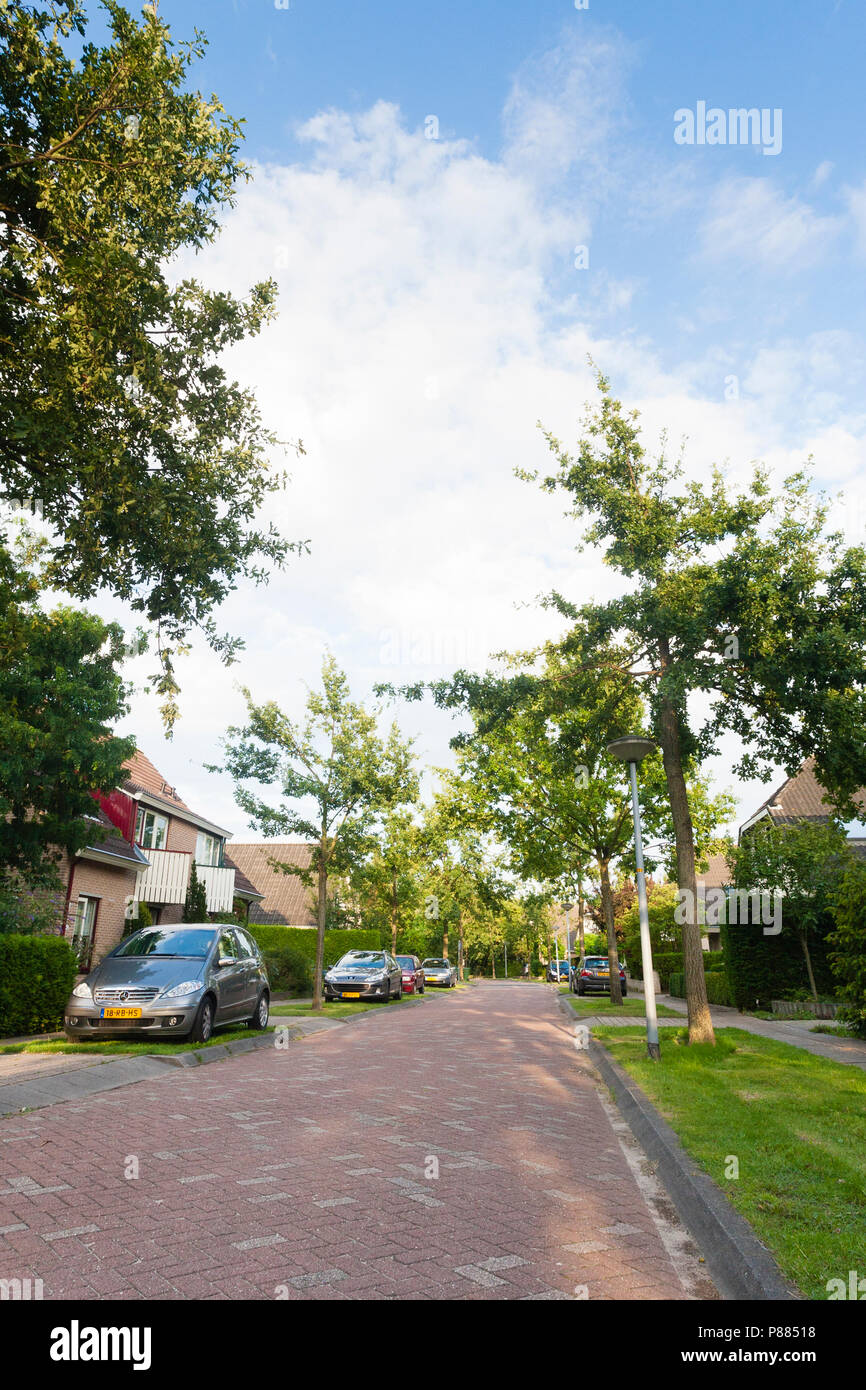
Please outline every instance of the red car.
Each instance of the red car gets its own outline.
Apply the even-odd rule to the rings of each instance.
[[[412,955],[397,955],[396,960],[402,969],[402,984],[403,992],[412,994],[417,993],[423,994],[425,990],[425,975],[419,959]]]

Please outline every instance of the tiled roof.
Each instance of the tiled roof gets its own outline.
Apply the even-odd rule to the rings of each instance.
[[[814,774],[814,758],[808,758],[794,776],[786,779],[765,801],[750,819],[754,819],[765,811],[774,824],[789,824],[804,820],[825,821],[829,819],[831,809],[824,800],[825,791]],[[862,809],[866,809],[866,789],[861,789],[854,797],[855,804]]]
[[[725,856],[722,852],[708,856],[708,866],[706,872],[697,872],[696,876],[697,882],[707,888],[725,887],[733,882],[733,877]]]
[[[224,853],[224,865],[228,868],[234,868],[235,872],[234,887],[234,893],[246,897],[260,897],[259,891],[228,853]]]
[[[143,792],[158,799],[167,805],[180,810],[191,811],[179,796],[174,788],[170,786],[149,759],[139,750],[124,764],[129,774],[128,780],[124,784],[124,790],[135,792]]]
[[[310,890],[296,874],[287,873],[271,865],[270,860],[307,869],[310,864],[312,855],[312,846],[302,843],[268,841],[261,843],[231,844],[231,860],[263,896],[262,901],[251,905],[249,921],[264,924],[277,924],[297,926],[316,926],[316,914],[310,903]]]
[[[131,867],[147,862],[144,856],[121,835],[106,814],[99,808],[93,817],[87,818],[94,821],[94,831],[82,853],[92,850],[101,851],[129,861]]]

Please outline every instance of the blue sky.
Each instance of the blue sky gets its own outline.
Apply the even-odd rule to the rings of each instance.
[[[577,598],[612,593],[612,579],[592,554],[579,555],[559,503],[514,480],[513,468],[545,465],[536,420],[572,441],[590,389],[588,351],[643,416],[649,445],[664,428],[688,441],[688,469],[699,477],[717,460],[741,479],[755,458],[784,473],[813,454],[817,483],[848,494],[838,513],[852,540],[866,540],[863,283],[866,266],[866,153],[862,70],[866,19],[862,4],[733,0],[723,5],[591,1],[586,11],[565,0],[408,4],[403,0],[293,0],[286,10],[267,0],[161,0],[161,12],[179,39],[203,28],[210,44],[193,82],[247,121],[245,154],[255,172],[215,245],[179,269],[240,293],[267,275],[280,283],[280,323],[234,355],[231,366],[257,391],[265,417],[283,438],[303,437],[308,451],[270,515],[292,536],[310,536],[314,551],[261,591],[241,592],[226,604],[222,624],[246,635],[247,655],[240,671],[225,671],[198,645],[186,663],[184,718],[172,745],[163,742],[153,698],[139,694],[127,727],[187,798],[245,836],[230,790],[201,770],[225,724],[242,716],[237,677],[296,713],[329,645],[362,694],[378,679],[427,678],[554,635],[553,618],[523,603],[553,586]],[[676,144],[674,112],[706,107],[781,110],[781,151],[770,156],[754,145]],[[447,762],[448,720],[425,707],[399,711],[428,763]],[[744,820],[768,789],[739,785],[730,770],[738,749],[726,744],[713,768],[718,784],[739,791]]]

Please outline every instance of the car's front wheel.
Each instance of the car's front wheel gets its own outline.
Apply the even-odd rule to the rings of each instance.
[[[255,1012],[252,1017],[248,1020],[248,1027],[255,1030],[264,1031],[267,1027],[269,1016],[269,997],[266,991],[263,991],[258,1000]]]
[[[195,1042],[208,1042],[213,1032],[214,1010],[213,1000],[206,996],[201,1002],[190,1036],[191,1040]]]

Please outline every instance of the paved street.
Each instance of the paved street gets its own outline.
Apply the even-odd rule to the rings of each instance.
[[[687,1238],[571,1039],[552,992],[542,986],[488,983],[411,1008],[378,1011],[349,1026],[191,1070],[169,1068],[157,1079],[0,1120],[0,1278],[42,1278],[45,1298],[533,1299],[661,1299],[717,1296]]]

